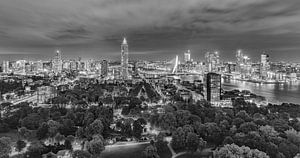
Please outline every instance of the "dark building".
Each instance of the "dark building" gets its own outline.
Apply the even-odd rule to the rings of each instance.
[[[107,77],[108,73],[108,61],[107,60],[103,60],[101,63],[101,76],[103,77]]]
[[[209,73],[205,75],[205,83],[206,97],[207,101],[212,102],[216,102],[221,100],[221,75],[216,73]]]

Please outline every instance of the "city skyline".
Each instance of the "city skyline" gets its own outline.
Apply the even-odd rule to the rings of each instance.
[[[287,3],[277,0],[260,0],[250,1],[226,0],[221,2],[204,0],[202,1],[190,0],[185,3],[178,1],[172,1],[173,5],[169,5],[170,1],[118,1],[88,1],[82,2],[76,1],[71,3],[67,0],[63,2],[52,0],[54,1],[44,3],[28,0],[19,2],[5,0],[0,2],[1,23],[0,40],[0,60],[17,59],[14,57],[49,59],[54,49],[61,49],[65,56],[69,58],[75,58],[79,56],[86,58],[110,59],[114,60],[119,59],[119,44],[124,36],[131,42],[130,59],[148,59],[152,60],[169,59],[182,54],[187,50],[191,50],[191,58],[203,61],[205,52],[219,50],[221,58],[228,61],[234,59],[236,49],[242,49],[254,60],[258,60],[263,52],[270,54],[272,61],[280,61],[295,62],[300,60],[298,53],[300,49],[299,44],[300,38],[298,25],[300,21],[299,16],[299,1],[292,0]]]

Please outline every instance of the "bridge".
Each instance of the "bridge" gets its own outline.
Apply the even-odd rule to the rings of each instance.
[[[141,74],[157,76],[164,76],[181,75],[199,75],[203,74],[198,72],[191,70],[193,71],[189,71],[179,72],[178,68],[179,62],[178,55],[176,55],[176,57],[170,61],[167,62],[165,66],[167,67],[163,68],[157,68],[154,70],[142,70],[140,69],[139,71]]]

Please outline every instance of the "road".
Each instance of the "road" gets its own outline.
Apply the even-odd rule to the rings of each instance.
[[[37,93],[35,92],[32,96],[24,97],[26,98],[19,99],[15,101],[10,102],[12,103],[12,105],[16,105],[23,102],[29,102],[36,103],[37,101]]]

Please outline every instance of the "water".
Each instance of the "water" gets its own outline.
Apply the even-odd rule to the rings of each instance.
[[[233,80],[227,79],[223,79],[222,82],[222,88],[225,90],[231,90],[235,89],[244,90],[248,90],[257,95],[263,96],[271,103],[281,104],[282,103],[291,103],[300,104],[300,81],[287,83],[283,84],[262,84],[243,81]],[[182,80],[192,81],[195,80],[202,80],[203,78],[202,76],[196,75],[188,75],[186,76],[180,76]]]
[[[291,103],[300,104],[300,82],[293,82],[282,84],[264,84],[254,83],[243,81],[224,79],[222,85],[224,90],[231,90],[235,89],[244,90],[248,90],[255,94],[262,96],[263,96],[270,102],[279,104],[284,102],[287,103]]]

